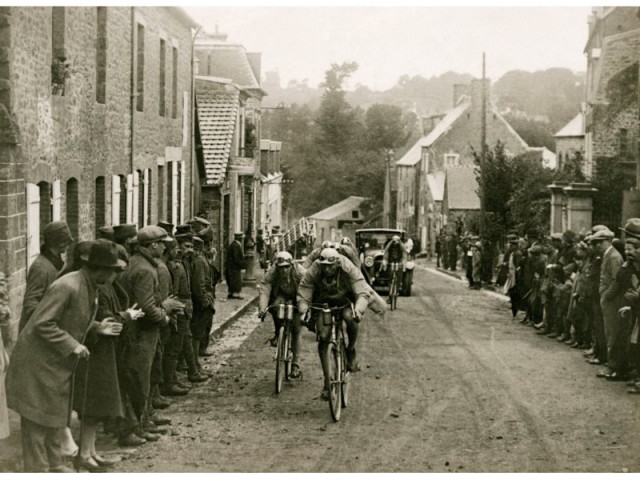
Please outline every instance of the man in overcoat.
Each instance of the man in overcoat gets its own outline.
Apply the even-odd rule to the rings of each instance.
[[[225,270],[225,275],[228,287],[228,299],[241,299],[242,297],[238,295],[240,293],[242,286],[241,270],[245,267],[245,259],[241,242],[243,235],[242,231],[234,234],[234,240],[229,246],[226,259]]]
[[[167,302],[163,303],[157,269],[159,257],[164,253],[165,241],[168,237],[165,230],[157,226],[145,226],[137,232],[137,250],[131,257],[129,266],[119,279],[129,298],[130,306],[136,303],[146,315],[132,326],[133,330],[131,338],[136,339],[123,354],[125,365],[123,371],[129,386],[129,396],[137,419],[140,423],[135,434],[148,440],[158,440],[157,436],[143,429],[142,424],[148,410],[150,397],[152,364],[156,353],[160,328],[169,323],[171,307]]]
[[[214,300],[212,288],[210,266],[203,252],[204,242],[200,237],[196,236],[193,239],[194,252],[192,256],[192,263],[191,290],[193,301],[193,315],[191,324],[192,344],[197,367],[199,372],[203,375],[203,370],[198,359],[204,342],[213,319],[213,315],[215,312]]]
[[[64,265],[61,254],[65,252],[68,246],[73,240],[69,228],[64,221],[55,221],[46,225],[43,230],[43,244],[40,253],[30,266],[27,277],[26,291],[24,295],[22,312],[19,324],[19,330],[22,330],[42,298],[46,290],[57,277]]]
[[[85,265],[78,271],[67,274],[52,283],[19,335],[12,356],[6,379],[8,405],[21,416],[21,426],[24,466],[26,472],[64,472],[70,469],[64,465],[59,442],[60,432],[67,426],[70,414],[72,375],[79,358],[87,358],[91,352],[82,344],[90,327],[99,332],[108,327],[93,321],[97,307],[97,286],[104,283],[111,277],[113,270],[125,264],[118,257],[116,245],[106,240],[98,240],[93,245]]]

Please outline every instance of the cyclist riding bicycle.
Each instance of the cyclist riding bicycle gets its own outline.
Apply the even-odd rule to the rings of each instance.
[[[259,304],[261,313],[265,311],[269,305],[291,302],[296,305],[297,301],[296,295],[301,279],[306,272],[304,268],[294,262],[291,254],[285,251],[281,251],[276,254],[275,262],[264,275],[261,283]],[[289,376],[293,378],[299,378],[301,374],[299,363],[300,340],[301,334],[301,324],[299,318],[295,318],[292,323],[292,347],[293,355],[291,372]],[[274,323],[275,333],[270,342],[273,347],[277,347],[278,332],[282,321],[272,312],[272,318]]]
[[[311,304],[326,304],[330,307],[338,307],[344,305],[348,302],[355,304],[353,309],[350,305],[344,308],[340,315],[346,324],[349,343],[346,350],[347,358],[347,370],[354,372],[359,369],[356,360],[356,343],[358,331],[358,322],[366,310],[369,300],[369,293],[368,286],[360,270],[333,248],[325,248],[303,277],[298,289],[298,307],[301,317],[306,315],[309,310]],[[328,348],[332,329],[332,325],[325,325],[318,321],[319,316],[317,311],[313,310],[307,325],[311,331],[317,332],[318,349],[324,376],[324,387],[321,396],[324,400],[328,400],[329,393],[328,360],[324,353]]]
[[[388,266],[390,269],[390,275],[393,275],[393,272],[399,271],[406,272],[407,252],[401,240],[400,236],[394,235],[391,240],[384,249],[383,260],[381,264],[381,270],[387,270]],[[388,304],[390,302],[390,298],[387,301]]]

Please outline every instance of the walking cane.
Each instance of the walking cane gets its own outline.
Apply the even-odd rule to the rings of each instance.
[[[76,370],[80,360],[80,358],[76,358],[74,365],[71,382],[71,394],[69,400],[68,410],[67,427],[70,428],[73,408],[73,401],[75,393],[75,380]],[[87,357],[83,386],[83,396],[81,410],[82,419],[85,417],[86,403],[88,378],[89,366],[89,360]],[[95,298],[93,314],[91,319],[84,333],[81,344],[84,345],[88,334],[96,317],[98,308],[98,303],[99,291]],[[80,426],[80,440],[82,437],[84,420],[81,419]],[[80,448],[78,445],[78,453]]]

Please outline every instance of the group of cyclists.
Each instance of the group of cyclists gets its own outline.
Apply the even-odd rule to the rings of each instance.
[[[268,269],[262,279],[259,304],[260,312],[259,317],[263,319],[271,305],[291,304],[296,306],[298,313],[292,324],[292,364],[289,377],[295,379],[302,377],[300,366],[300,343],[302,326],[306,326],[311,332],[315,333],[324,377],[324,384],[321,396],[323,400],[329,400],[329,367],[326,352],[329,346],[332,327],[323,323],[315,304],[333,308],[340,307],[339,317],[345,322],[348,340],[346,349],[347,371],[354,372],[360,370],[356,357],[356,345],[359,323],[368,307],[378,314],[385,314],[385,303],[369,284],[361,270],[361,260],[350,239],[344,236],[339,243],[324,241],[320,247],[313,250],[301,264],[297,263],[289,252],[281,251],[276,253],[274,262]],[[406,251],[399,236],[394,236],[385,249],[385,258],[381,268],[406,268]],[[270,340],[271,346],[276,347],[278,335],[282,321],[279,314],[270,310],[274,327],[274,335]]]

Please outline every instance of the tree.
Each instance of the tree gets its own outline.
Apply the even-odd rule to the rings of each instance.
[[[356,62],[345,62],[340,65],[334,63],[325,73],[325,81],[320,85],[324,90],[316,121],[320,129],[320,141],[331,154],[341,155],[353,148],[355,142],[361,141],[362,127],[357,122],[352,108],[345,99],[344,82],[350,75],[356,71],[358,66]]]
[[[367,111],[365,117],[365,121],[367,145],[370,150],[381,151],[389,149],[396,149],[405,145],[412,133],[414,125],[412,117],[403,113],[402,109],[396,106],[385,104],[373,104]]]

